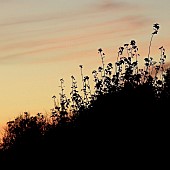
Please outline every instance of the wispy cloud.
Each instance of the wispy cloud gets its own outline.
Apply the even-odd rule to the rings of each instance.
[[[36,25],[36,30],[31,30],[24,29],[25,33],[25,39],[19,39],[18,42],[12,41],[7,42],[6,45],[1,46],[0,50],[3,51],[4,56],[0,56],[0,61],[6,61],[13,60],[21,58],[28,57],[28,55],[40,55],[46,52],[51,52],[59,50],[67,50],[68,52],[72,48],[76,49],[77,48],[84,48],[83,45],[89,45],[90,43],[94,43],[102,39],[106,39],[110,37],[119,37],[123,34],[133,34],[138,28],[143,27],[151,21],[151,19],[145,16],[139,15],[132,15],[131,13],[127,13],[124,11],[132,11],[139,7],[133,4],[126,2],[107,0],[96,2],[88,6],[88,5],[81,9],[76,9],[75,11],[59,13],[51,11],[51,13],[32,16],[28,16],[17,18],[14,20],[9,20],[0,23],[0,27],[7,26],[12,29],[14,25],[17,27],[18,24],[23,24],[21,25],[29,24],[31,29],[32,24],[43,22],[43,25]],[[57,22],[62,25],[65,21],[69,23],[59,27],[54,27]],[[110,17],[110,12],[117,14],[122,14],[115,17]],[[100,19],[102,15],[106,15],[107,19]],[[7,52],[11,50],[15,52],[12,54]],[[49,25],[49,30],[44,26]],[[17,31],[12,34],[16,34],[16,38],[18,33]],[[48,21],[56,21],[49,24]],[[88,16],[93,15],[93,18]],[[28,36],[32,37],[31,40]],[[50,36],[44,36],[45,34]],[[36,39],[36,35],[40,35],[37,37]],[[38,37],[41,37],[40,40]],[[89,24],[87,24],[89,20]],[[40,28],[42,29],[40,32]]]
[[[105,1],[101,1],[94,3],[90,4],[79,9],[74,9],[74,11],[70,11],[59,12],[53,11],[47,12],[44,14],[34,14],[34,16],[28,15],[24,15],[14,19],[10,19],[2,21],[1,21],[0,25],[1,27],[6,26],[30,23],[45,22],[53,20],[65,20],[67,21],[71,19],[76,19],[84,16],[88,16],[94,14],[94,13],[97,14],[111,11],[116,13],[117,11],[122,12],[134,10],[137,8],[139,9],[139,6],[126,2],[115,1],[109,0],[103,0]]]
[[[4,47],[1,47],[0,49],[2,50],[6,50],[16,48],[18,47],[23,48],[28,48],[43,45],[49,44],[53,44],[57,42],[60,42],[62,45],[62,42],[69,40],[80,40],[85,38],[89,38],[95,36],[103,34],[107,34],[111,31],[122,32],[124,31],[129,32],[128,27],[133,27],[134,30],[132,30],[130,31],[135,31],[135,29],[139,29],[137,28],[143,27],[149,23],[151,23],[153,19],[139,15],[137,16],[128,15],[119,18],[113,19],[111,19],[107,21],[102,21],[95,23],[93,23],[88,25],[84,25],[80,24],[77,28],[73,25],[69,27],[58,28],[58,29],[50,31],[51,30],[46,29],[41,31],[41,34],[48,33],[54,34],[54,36],[56,36],[56,38],[51,39],[47,38],[45,39],[41,38],[41,40],[37,40],[31,41],[29,40],[15,43],[9,44]],[[83,34],[79,35],[75,34],[78,29],[80,30],[85,29],[83,30],[87,30],[87,34]],[[55,35],[57,33],[63,34],[63,36],[65,32],[70,32],[71,35],[58,37]],[[105,27],[108,28],[108,26],[111,28],[110,31],[104,29],[100,29]],[[98,31],[92,32],[96,29],[102,30],[101,31]],[[40,32],[39,28],[37,31],[38,35]],[[36,32],[34,29],[32,32]],[[113,27],[110,26],[115,26],[115,28]],[[119,29],[116,28],[119,27]],[[89,30],[91,29],[93,29],[93,30]],[[31,33],[31,32],[32,31],[28,32]]]
[[[96,9],[98,9],[102,11],[114,10],[118,11],[116,10],[125,9],[129,9],[129,7],[132,8],[134,7],[134,5],[128,2],[117,1],[113,0],[105,0],[101,1],[97,6],[96,4]]]
[[[138,9],[139,10],[143,9],[143,7],[141,4],[140,6],[135,3],[135,2],[133,3],[125,1],[115,0],[102,0],[99,2],[95,4],[97,5],[94,5],[93,10],[97,11],[98,12],[108,12],[112,11],[110,12],[117,14],[115,13],[120,12],[135,11]]]
[[[138,30],[141,26],[145,26],[150,20],[147,18],[140,16],[127,16],[117,19],[113,19],[109,21],[104,21],[99,23],[95,23],[87,26],[78,27],[81,29],[85,31],[87,28],[87,32],[85,33],[76,34],[76,31],[72,32],[71,35],[65,35],[62,31],[63,36],[57,38],[57,34],[54,34],[54,38],[45,38],[40,40],[38,39],[27,40],[15,43],[8,44],[3,47],[0,48],[1,51],[8,51],[12,50],[21,51],[13,54],[6,54],[6,55],[2,57],[1,55],[0,60],[1,61],[8,61],[12,59],[13,60],[26,57],[31,54],[34,55],[40,55],[45,52],[55,51],[62,50],[60,49],[69,51],[72,48],[84,48],[83,45],[87,45],[93,42],[94,43],[102,39],[102,38],[105,39],[110,37],[114,37],[114,39],[120,37],[120,34],[126,34],[124,33],[134,34],[135,30]],[[67,27],[65,31],[71,31]],[[92,30],[88,29],[90,28],[94,28]],[[105,29],[105,28],[109,28],[110,29]],[[117,25],[117,27],[114,26]]]
[[[6,26],[10,26],[14,25],[23,24],[35,23],[44,22],[52,20],[56,20],[63,19],[64,17],[58,14],[52,15],[53,14],[44,15],[46,14],[42,15],[37,15],[39,14],[29,17],[31,16],[28,16],[22,17],[22,16],[15,19],[16,20],[10,19],[11,20],[1,22],[0,25],[1,27]]]

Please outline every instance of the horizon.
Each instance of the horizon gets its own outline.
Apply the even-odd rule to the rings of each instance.
[[[37,0],[24,1],[19,0],[7,1],[2,0],[0,3],[1,8],[0,25],[0,71],[1,75],[0,96],[0,124],[1,126],[8,121],[18,116],[25,111],[31,114],[35,114],[39,112],[48,113],[53,106],[52,96],[55,95],[58,99],[60,90],[59,86],[61,77],[65,80],[65,88],[67,95],[71,90],[71,77],[73,74],[80,85],[81,78],[79,65],[83,65],[84,74],[90,76],[91,84],[93,80],[91,72],[102,64],[97,50],[101,47],[106,55],[105,62],[115,62],[117,56],[118,48],[124,44],[129,42],[135,40],[139,49],[139,53],[141,57],[140,61],[143,62],[143,59],[147,56],[149,43],[152,31],[152,25],[157,22],[160,26],[159,34],[154,36],[151,51],[151,56],[156,60],[160,57],[159,47],[164,46],[167,56],[169,55],[170,38],[169,27],[170,2],[167,0],[156,2],[152,0],[143,2],[131,0],[126,1],[106,0],[71,1],[61,0],[56,1],[54,0],[43,1]],[[170,62],[170,58],[166,58],[166,64]]]

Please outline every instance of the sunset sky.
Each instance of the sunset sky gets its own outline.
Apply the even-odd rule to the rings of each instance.
[[[169,56],[170,52],[170,0],[164,0],[159,1],[151,0],[83,0],[0,0],[0,125],[4,125],[7,121],[12,120],[20,114],[26,111],[35,114],[39,112],[48,113],[53,106],[52,96],[55,95],[58,99],[60,90],[59,86],[61,77],[65,80],[65,92],[68,93],[71,91],[71,75],[75,76],[79,85],[81,81],[79,64],[83,65],[84,74],[89,76],[92,83],[93,79],[91,72],[99,67],[101,62],[97,49],[102,48],[106,55],[105,62],[115,62],[117,56],[118,48],[126,43],[128,43],[132,40],[136,41],[141,57],[141,62],[147,56],[150,38],[153,31],[152,27],[154,23],[160,23],[160,28],[157,35],[155,35],[152,44],[151,55],[155,60],[159,59],[160,54],[159,47],[164,46],[167,57],[167,63],[170,62]]]

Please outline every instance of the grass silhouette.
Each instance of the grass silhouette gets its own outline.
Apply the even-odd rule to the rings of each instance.
[[[170,68],[165,68],[165,63],[166,55],[163,46],[159,48],[161,54],[158,63],[150,56],[151,45],[153,38],[158,32],[159,28],[159,24],[152,25],[154,30],[152,34],[149,47],[148,57],[144,59],[145,63],[143,68],[139,68],[138,57],[139,57],[138,50],[135,40],[131,40],[129,44],[125,44],[118,49],[117,62],[105,64],[105,54],[101,48],[97,49],[101,59],[101,66],[92,72],[95,84],[93,94],[89,81],[89,77],[83,75],[83,65],[79,65],[81,74],[83,95],[79,94],[77,83],[75,77],[71,76],[72,83],[70,95],[70,99],[64,92],[64,80],[60,79],[60,85],[61,89],[60,96],[60,101],[57,105],[55,94],[52,98],[54,102],[54,106],[49,117],[39,112],[35,117],[26,112],[22,115],[18,116],[14,121],[7,122],[7,126],[1,143],[0,156],[0,160],[7,162],[31,160],[51,161],[67,159],[77,161],[80,159],[80,155],[87,155],[92,158],[98,154],[101,156],[101,151],[104,156],[108,151],[112,151],[117,146],[121,146],[124,150],[133,145],[138,146],[132,141],[144,141],[147,137],[148,141],[152,137],[162,135],[162,137],[168,132],[168,115],[167,110],[170,97]]]

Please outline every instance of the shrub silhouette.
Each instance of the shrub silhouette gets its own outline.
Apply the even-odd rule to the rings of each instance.
[[[70,158],[75,155],[74,159],[78,159],[81,153],[95,152],[99,150],[98,145],[100,145],[100,150],[105,150],[112,149],[113,144],[116,140],[121,143],[124,138],[135,138],[143,136],[152,136],[158,132],[165,134],[168,128],[168,115],[167,111],[170,94],[170,68],[165,68],[165,63],[166,55],[163,46],[159,48],[161,53],[159,62],[154,61],[150,54],[152,40],[154,35],[158,33],[159,28],[159,24],[155,23],[153,26],[149,48],[148,57],[144,59],[145,63],[144,68],[139,68],[138,57],[139,57],[138,50],[135,40],[131,40],[129,44],[125,44],[119,48],[117,58],[114,66],[112,63],[105,64],[105,54],[101,48],[97,49],[101,59],[102,66],[92,72],[95,84],[93,94],[89,82],[89,76],[84,76],[83,71],[83,65],[79,65],[81,74],[83,95],[79,94],[77,83],[75,77],[71,75],[72,85],[69,99],[64,92],[64,80],[60,79],[61,86],[60,101],[57,105],[55,94],[53,97],[54,107],[51,111],[51,115],[45,116],[39,112],[36,116],[31,116],[26,112],[18,117],[13,121],[8,122],[1,146],[0,153],[0,159],[6,161],[15,161],[29,159],[34,160],[39,159],[42,161],[60,160],[66,156]],[[87,149],[93,147],[93,150]]]

